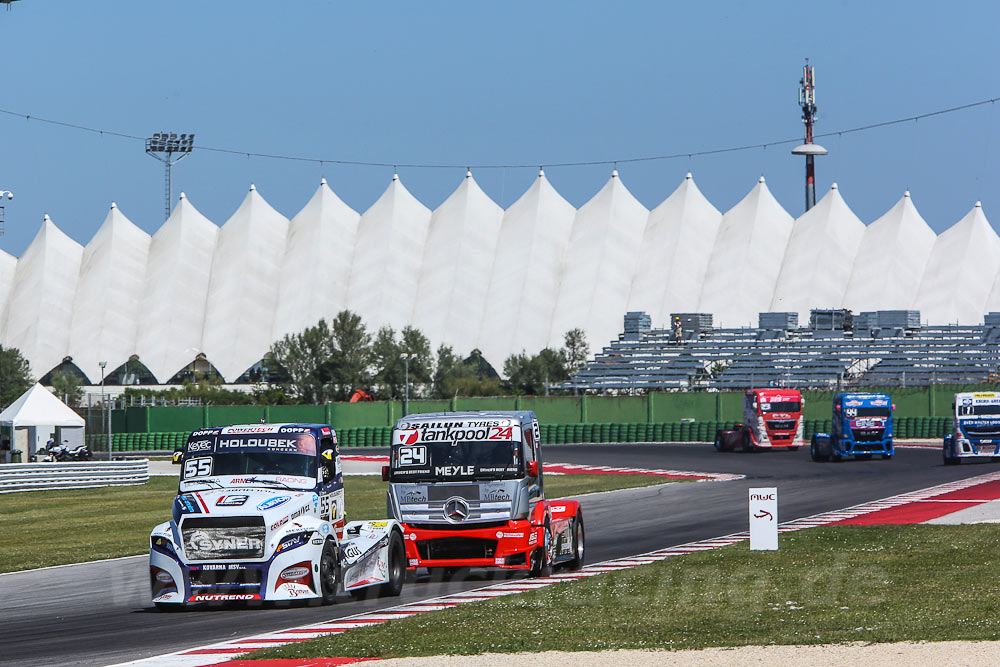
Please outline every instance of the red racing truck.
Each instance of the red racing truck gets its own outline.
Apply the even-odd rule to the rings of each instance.
[[[717,451],[733,451],[737,449],[747,452],[762,449],[778,449],[795,450],[804,444],[803,429],[803,409],[804,401],[799,390],[789,389],[762,388],[747,390],[744,395],[744,421],[730,430],[720,429],[716,434],[714,445]]]
[[[409,578],[414,576],[418,567],[445,569],[445,575],[465,566],[526,570],[530,576],[544,576],[557,564],[576,569],[582,566],[584,557],[584,523],[578,501],[545,499],[538,422],[530,410],[415,414],[398,420],[392,432],[390,465],[383,468],[383,478],[389,481],[386,510],[403,525]]]

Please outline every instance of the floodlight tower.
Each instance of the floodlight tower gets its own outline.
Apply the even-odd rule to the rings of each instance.
[[[828,151],[823,147],[813,142],[813,127],[817,114],[817,107],[815,103],[815,83],[814,68],[810,66],[807,58],[803,70],[803,75],[800,81],[799,98],[799,104],[802,110],[802,120],[805,125],[805,143],[793,149],[792,153],[798,155],[806,155],[805,207],[807,211],[816,204],[814,158],[818,155],[826,155]]]
[[[163,132],[155,133],[145,141],[145,150],[147,154],[164,163],[165,167],[165,219],[169,218],[171,212],[172,198],[172,167],[191,153],[193,146],[194,134],[180,134]],[[175,153],[178,157],[174,158]]]

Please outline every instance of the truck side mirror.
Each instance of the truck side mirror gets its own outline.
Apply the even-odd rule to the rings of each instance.
[[[381,471],[382,477],[382,481],[388,482],[390,478],[390,470],[389,466],[382,466]]]
[[[173,452],[172,459],[172,465],[180,465],[183,455],[183,450],[177,450]]]
[[[837,415],[838,414],[841,412],[841,406],[839,405],[835,405],[834,407],[834,411]]]
[[[894,412],[896,409],[896,404],[893,403],[891,407]]]
[[[527,468],[528,476],[533,477],[538,477],[539,473],[539,467],[537,461],[531,461],[527,463]]]

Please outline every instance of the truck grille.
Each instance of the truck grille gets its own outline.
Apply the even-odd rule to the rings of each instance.
[[[883,447],[881,443],[877,442],[856,442],[851,450],[854,452],[879,452],[883,451]]]
[[[479,486],[474,484],[470,485],[438,485],[432,484],[428,486],[428,500],[432,502],[435,501],[444,501],[456,496],[460,497],[467,500],[480,500],[480,495]]]
[[[797,425],[796,420],[771,420],[766,422],[767,426],[771,429],[785,431],[795,429]]]
[[[991,424],[987,425],[965,425],[963,428],[967,435],[972,438],[995,438],[1000,437],[1000,424]]]
[[[211,560],[222,559],[229,560],[258,559],[263,558],[266,533],[263,518],[259,517],[211,517],[205,518],[193,517],[184,519],[181,528],[185,553],[190,560]]]
[[[497,541],[492,539],[457,537],[449,537],[416,542],[420,558],[425,560],[460,559],[493,558],[496,550]]]
[[[224,589],[258,588],[261,582],[261,570],[257,568],[245,568],[235,569],[231,566],[224,566],[227,569],[204,569],[211,566],[193,566],[189,572],[191,589],[205,589],[210,588],[214,590]]]
[[[884,435],[885,429],[852,429],[853,438],[859,442],[864,442],[881,441]]]

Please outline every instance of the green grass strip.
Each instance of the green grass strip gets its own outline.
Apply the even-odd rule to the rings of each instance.
[[[939,640],[996,640],[1000,632],[1000,530],[991,525],[949,526],[819,527],[782,535],[780,552],[750,552],[746,542],[721,549],[670,558],[661,562],[532,591],[420,615],[249,654],[250,659],[337,656],[390,657],[556,650],[568,651],[665,648],[676,649],[748,645]]]
[[[0,573],[56,565],[147,553],[149,534],[153,526],[170,519],[172,502],[177,486],[176,477],[152,477],[149,483],[139,486],[70,490],[30,491],[3,495],[0,517]],[[562,475],[545,478],[546,492],[549,497],[555,497],[665,483],[665,478],[643,475]],[[379,476],[345,476],[345,501],[349,520],[385,518],[386,513],[385,495],[387,486]]]

